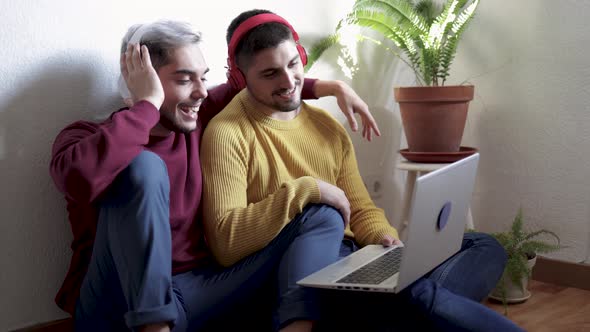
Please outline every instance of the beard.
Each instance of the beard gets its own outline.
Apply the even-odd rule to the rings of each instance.
[[[275,100],[272,96],[280,94],[286,90],[280,90],[274,91],[269,99],[264,99],[252,94],[251,95],[255,100],[261,104],[277,111],[284,112],[289,112],[293,111],[297,109],[301,106],[301,91],[299,90],[301,85],[300,81],[296,84],[295,91],[295,95],[291,100],[287,101],[279,101]]]
[[[174,113],[168,110],[160,110],[160,119],[159,123],[165,128],[171,131],[184,134],[187,134],[197,129],[198,127],[198,116],[196,125],[190,125],[183,121],[178,117],[176,115],[177,109]]]
[[[259,99],[255,96],[253,96],[258,102],[272,109],[282,112],[290,112],[299,108],[301,104],[301,98],[299,97],[293,99],[292,101],[288,102],[284,102],[268,101]]]
[[[301,106],[301,99],[300,97],[296,97],[293,101],[290,102],[285,104],[281,103],[274,103],[275,105],[275,109],[276,109],[281,112],[290,112],[297,109]]]

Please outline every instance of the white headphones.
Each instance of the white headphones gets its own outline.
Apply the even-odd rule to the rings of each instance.
[[[142,24],[139,28],[138,27],[128,41],[127,45],[132,44],[136,44],[140,42],[144,34],[151,28],[151,24]],[[118,89],[121,96],[123,100],[127,100],[127,99],[131,100],[131,94],[123,77],[120,72],[118,83]]]

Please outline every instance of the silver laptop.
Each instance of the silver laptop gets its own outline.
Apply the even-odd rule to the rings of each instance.
[[[408,236],[404,245],[385,248],[381,245],[368,245],[347,257],[314,273],[299,281],[299,285],[312,287],[359,291],[390,292],[397,293],[459,251],[462,242],[467,214],[473,190],[480,155],[476,154],[419,177],[414,188],[411,211],[409,215]]]

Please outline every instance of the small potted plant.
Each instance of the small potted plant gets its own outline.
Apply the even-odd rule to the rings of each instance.
[[[474,89],[473,85],[445,86],[451,64],[456,54],[458,43],[474,13],[480,0],[444,0],[442,5],[432,0],[357,0],[349,14],[337,26],[336,33],[321,40],[310,50],[309,68],[326,50],[337,43],[342,49],[347,47],[341,43],[341,34],[347,30],[342,27],[353,25],[369,28],[380,33],[395,44],[402,54],[396,50],[387,48],[414,70],[418,86],[408,87],[395,87],[394,92],[395,98],[400,105],[402,121],[410,152],[426,152],[431,153],[459,151],[466,120],[469,101],[473,99]],[[359,35],[358,40],[380,42],[367,36]],[[351,53],[348,49],[344,53]]]
[[[557,234],[551,231],[544,229],[529,232],[524,230],[522,209],[519,209],[509,231],[496,233],[492,234],[504,248],[508,257],[507,263],[503,274],[496,287],[492,292],[489,297],[503,303],[506,315],[507,311],[507,304],[524,302],[532,295],[527,288],[532,269],[536,262],[537,254],[552,252],[560,248],[560,240]],[[543,235],[546,235],[553,239],[556,243],[551,243],[538,238]]]

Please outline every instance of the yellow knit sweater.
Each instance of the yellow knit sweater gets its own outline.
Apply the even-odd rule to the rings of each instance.
[[[341,188],[345,193],[351,205],[350,225],[345,232],[362,245],[380,243],[386,233],[398,239],[397,231],[389,225],[382,210],[374,206],[359,174],[353,146],[345,129],[327,112],[302,103],[300,114],[295,119],[288,121],[275,120],[256,110],[249,99],[248,93],[245,88],[228,106],[211,121],[205,131],[201,145],[201,157],[204,181],[203,202],[205,232],[210,248],[220,264],[228,266],[266,246],[307,204],[320,202],[320,192],[315,179],[320,179]]]

